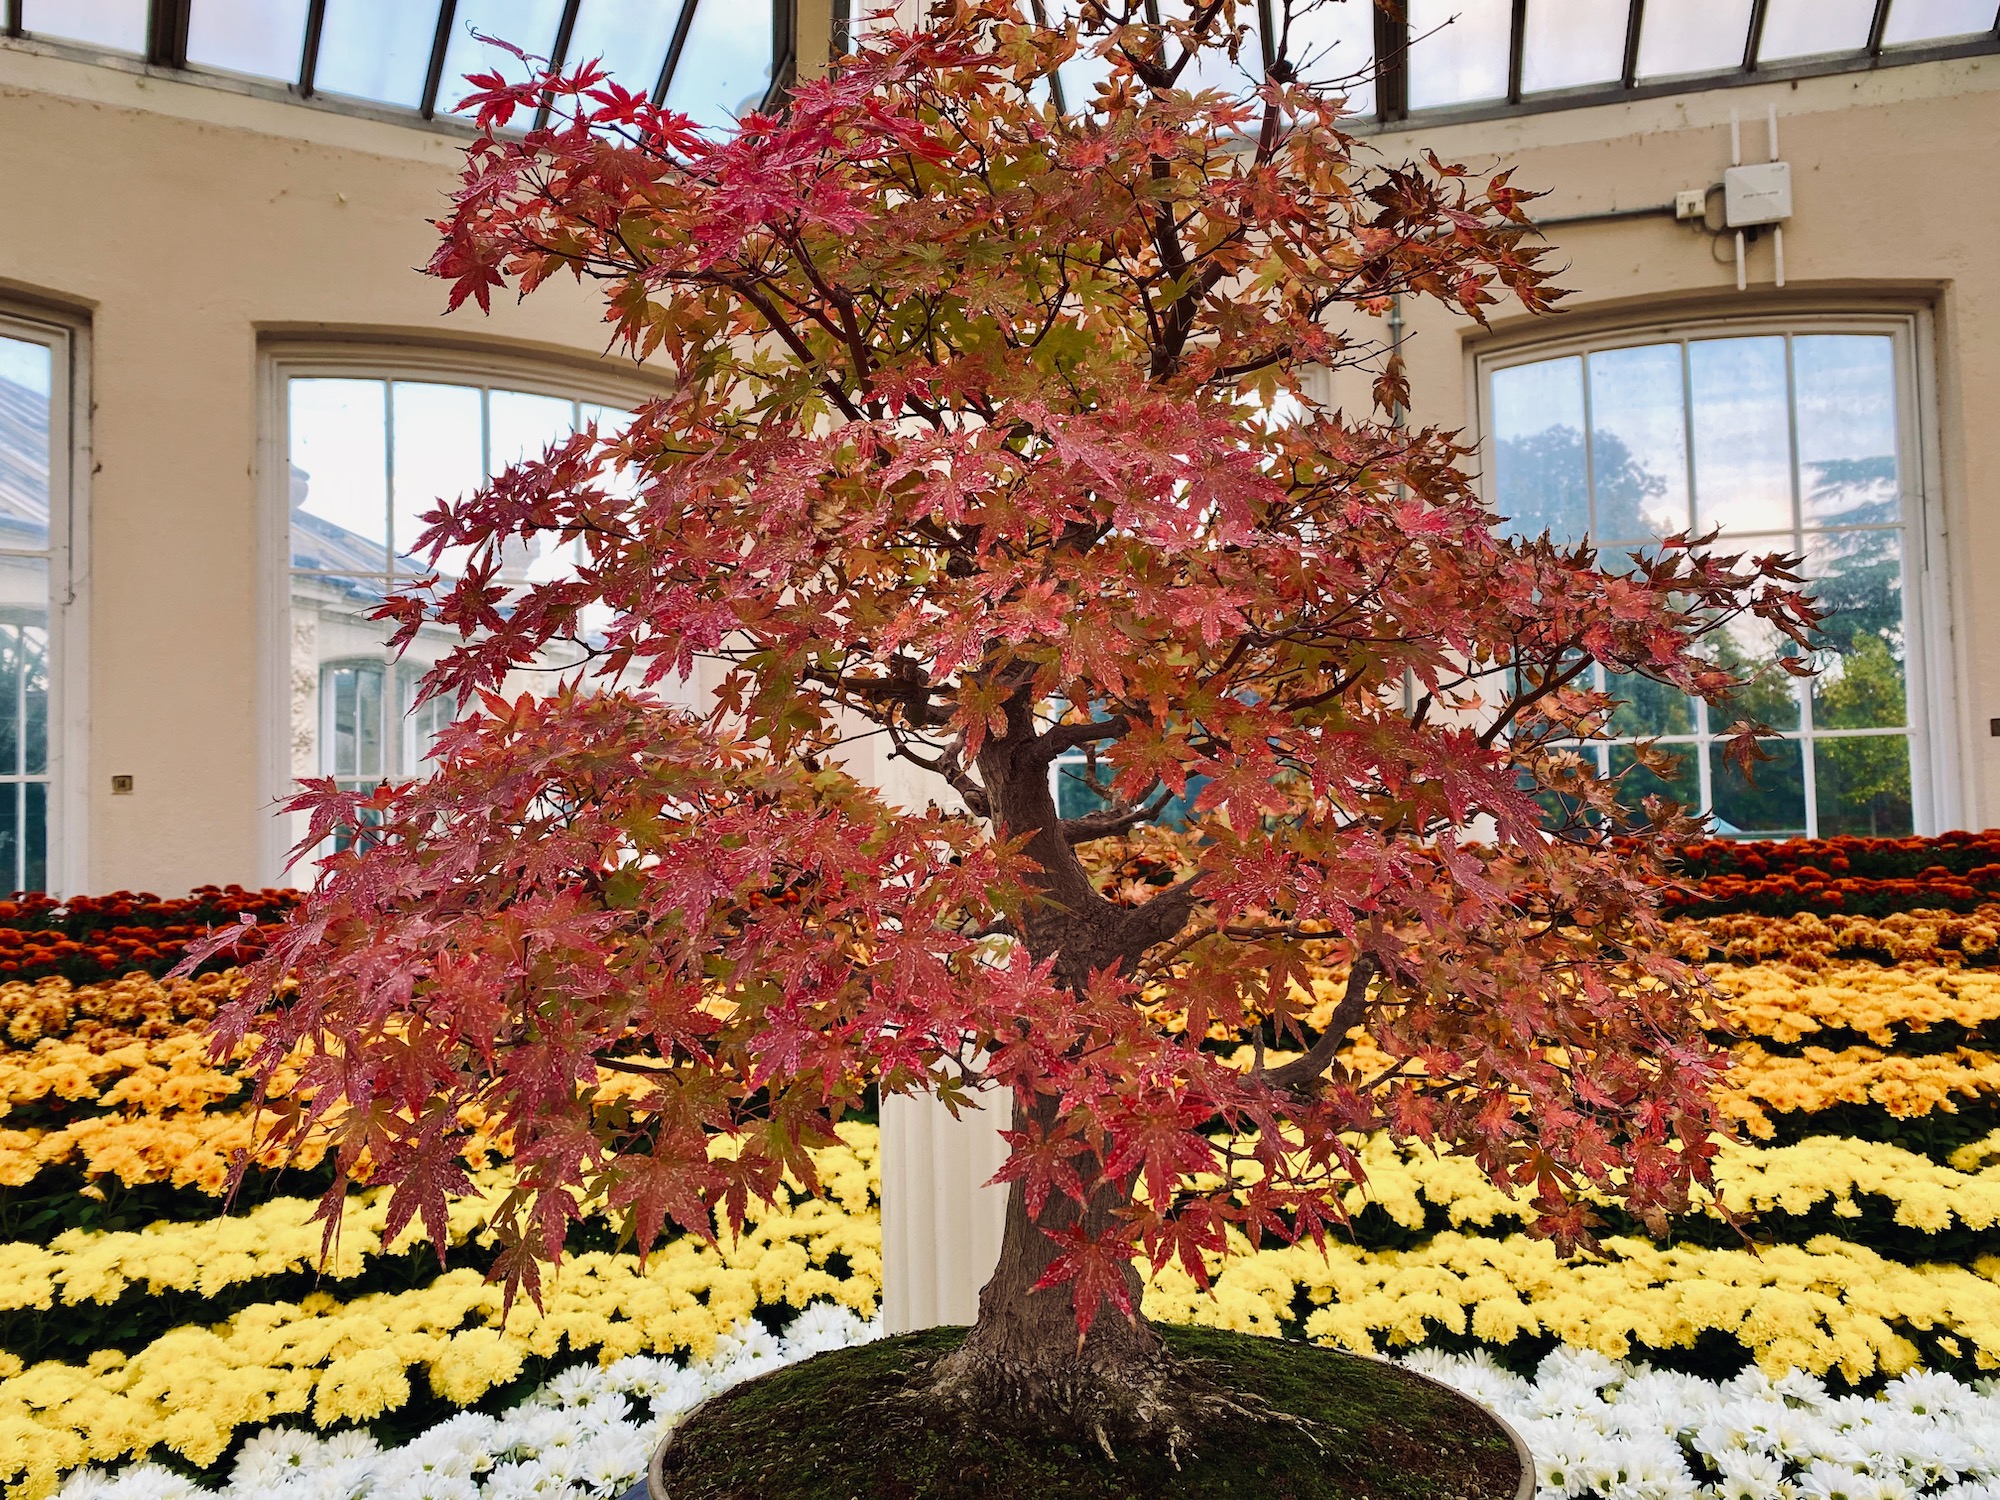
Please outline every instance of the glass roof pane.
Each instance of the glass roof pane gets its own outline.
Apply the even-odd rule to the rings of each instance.
[[[437,22],[437,4],[404,0],[327,0],[315,76],[316,89],[414,108],[420,104]]]
[[[1996,6],[1992,0],[1893,0],[1884,35],[1885,47],[1972,35],[1994,29],[1996,25]]]
[[[1080,0],[1057,0],[1044,9],[1050,25],[1057,28],[1078,21],[1078,51],[1058,69],[1066,112],[1076,113],[1093,107],[1098,87],[1110,75],[1112,66],[1108,58],[1097,53],[1105,34],[1104,26],[1092,24],[1080,14],[1083,8]]]
[[[308,0],[193,0],[189,21],[187,56],[190,64],[295,82],[301,65]]]
[[[1874,0],[1770,0],[1757,54],[1760,62],[1861,51],[1866,45],[1875,7]]]
[[[1411,41],[1408,54],[1408,102],[1412,109],[1436,107],[1507,96],[1511,23],[1511,0],[1409,0],[1407,11]]]
[[[566,67],[572,68],[591,59],[601,59],[616,81],[628,89],[649,94],[658,80],[680,7],[665,0],[582,0],[566,57]]]
[[[1233,20],[1219,12],[1207,33],[1218,41],[1201,49],[1191,67],[1181,73],[1177,86],[1190,92],[1219,91],[1232,96],[1244,96],[1253,90],[1264,73],[1256,5],[1238,0]],[[1160,10],[1164,20],[1186,20],[1192,7],[1181,0],[1164,0]],[[1232,24],[1241,37],[1236,60],[1231,59],[1223,40]],[[1169,60],[1180,56],[1180,44],[1171,43],[1168,52]]]
[[[1524,94],[1613,82],[1621,78],[1629,12],[1628,0],[1528,0],[1525,28],[1522,86]]]
[[[1648,5],[1644,13],[1637,66],[1639,78],[1653,78],[1723,71],[1741,66],[1747,42],[1752,0],[1674,0],[1671,5]]]
[[[437,99],[438,113],[451,113],[471,89],[465,81],[467,74],[497,72],[512,80],[528,76],[520,61],[500,48],[478,40],[478,35],[502,39],[544,60],[552,51],[562,9],[561,0],[459,0],[453,19]],[[518,120],[524,127],[532,121]]]
[[[703,128],[727,131],[741,114],[757,107],[768,90],[772,65],[773,18],[769,0],[735,3],[730,0],[697,0],[694,16],[666,96],[666,104],[689,115]]]
[[[24,30],[32,35],[96,44],[142,55],[146,49],[148,22],[148,0],[24,0],[22,22]]]
[[[1375,108],[1373,17],[1373,0],[1325,0],[1310,9],[1294,6],[1286,45],[1289,58],[1303,80],[1313,83],[1340,86],[1346,94],[1350,113],[1358,115],[1372,114]],[[1283,28],[1282,0],[1274,4],[1274,25]]]

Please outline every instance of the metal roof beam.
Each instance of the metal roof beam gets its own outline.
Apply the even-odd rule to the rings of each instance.
[[[690,31],[697,0],[684,0],[659,75],[651,96],[655,107],[663,103]]]
[[[1747,30],[1742,65],[1746,72],[1756,70],[1768,8],[1768,0],[1754,0]]]
[[[187,45],[191,0],[151,0],[148,21],[146,60],[155,66],[183,69],[187,66]]]
[[[1376,112],[1378,120],[1385,124],[1400,121],[1408,115],[1408,80],[1407,57],[1410,37],[1407,16],[1400,0],[1386,0],[1374,7],[1376,82]]]
[[[566,66],[567,55],[582,0],[565,0],[549,58],[549,71],[558,73]],[[534,119],[534,129],[546,128],[552,108],[552,95],[545,91]]]
[[[325,12],[326,0],[309,0],[298,85],[300,95],[310,98],[313,92]]]
[[[419,109],[420,116],[427,120],[434,117],[442,78],[444,63],[455,15],[456,0],[441,0],[436,28]]]
[[[1644,17],[1644,0],[1630,0],[1626,42],[1620,82],[1623,88],[1630,89],[1636,85],[1639,53]]]
[[[1871,59],[1879,57],[1882,50],[1883,40],[1892,0],[1876,0],[1865,50]]]
[[[1510,33],[1510,52],[1507,99],[1510,104],[1518,104],[1522,98],[1527,0],[1513,0]]]

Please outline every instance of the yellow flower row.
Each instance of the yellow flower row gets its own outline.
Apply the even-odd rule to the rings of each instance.
[[[1921,1032],[1948,1022],[1972,1029],[2000,1019],[2000,972],[1944,968],[1935,964],[1887,966],[1847,964],[1814,972],[1779,962],[1739,968],[1719,967],[1711,974],[1720,995],[1719,1020],[1735,1031],[1790,1045],[1828,1028],[1859,1031],[1881,1046],[1893,1046],[1898,1032]]]
[[[136,971],[116,980],[77,986],[60,977],[0,983],[0,1046],[30,1047],[41,1039],[61,1037],[102,1042],[130,1037],[150,1038],[169,1035],[213,1016],[219,1007],[240,993],[241,978],[234,969],[187,979],[157,980]]]
[[[539,1310],[524,1299],[507,1311],[501,1288],[466,1270],[447,1272],[422,1289],[341,1300],[330,1293],[253,1306],[214,1326],[175,1328],[130,1357],[103,1350],[81,1365],[49,1361],[22,1370],[17,1359],[0,1358],[0,1477],[21,1500],[46,1496],[66,1470],[165,1447],[198,1464],[214,1463],[238,1429],[297,1414],[323,1426],[371,1420],[407,1402],[416,1377],[447,1402],[465,1406],[520,1374],[528,1358],[592,1352],[603,1363],[640,1352],[710,1352],[716,1337],[761,1307],[834,1299],[870,1316],[881,1289],[879,1222],[868,1204],[874,1134],[867,1127],[850,1127],[847,1146],[820,1154],[832,1198],[752,1211],[744,1233],[711,1247],[683,1236],[657,1250],[643,1264],[633,1255],[593,1252],[570,1257],[547,1285]],[[836,1253],[847,1261],[842,1277],[825,1269]]]
[[[1692,1346],[1704,1333],[1719,1332],[1735,1339],[1768,1370],[1840,1371],[1851,1379],[1913,1368],[1921,1353],[1901,1328],[1931,1332],[1948,1352],[2000,1369],[2000,1257],[1975,1266],[1905,1266],[1829,1236],[1761,1251],[1660,1248],[1645,1240],[1608,1239],[1604,1260],[1564,1262],[1547,1241],[1518,1236],[1497,1239],[1445,1233],[1408,1252],[1369,1252],[1330,1242],[1325,1256],[1310,1245],[1268,1250],[1228,1261],[1207,1296],[1177,1264],[1162,1270],[1149,1283],[1143,1309],[1149,1317],[1275,1335],[1291,1330],[1299,1292],[1315,1305],[1302,1330],[1315,1341],[1371,1352],[1419,1343],[1439,1328],[1501,1346],[1520,1336],[1550,1336],[1618,1358],[1639,1346],[1662,1349]]]
[[[1760,1140],[1775,1136],[1774,1114],[1812,1113],[1842,1104],[1878,1106],[1896,1118],[1916,1118],[1938,1110],[1954,1114],[1963,1100],[1991,1099],[2000,1092],[2000,1058],[1992,1053],[1963,1048],[1933,1055],[1899,1055],[1864,1046],[1838,1052],[1808,1046],[1799,1057],[1770,1055],[1753,1042],[1735,1047],[1727,1087],[1718,1095],[1722,1113]]]
[[[137,1231],[68,1230],[45,1247],[20,1242],[0,1243],[0,1312],[115,1302],[129,1287],[140,1286],[148,1293],[195,1292],[208,1297],[264,1277],[311,1269],[336,1282],[362,1275],[372,1257],[404,1250],[423,1238],[414,1222],[391,1241],[384,1241],[389,1190],[371,1187],[349,1196],[332,1254],[321,1264],[322,1225],[310,1221],[316,1203],[302,1198],[272,1199],[241,1214],[186,1223],[162,1221]],[[866,1214],[878,1193],[875,1169],[878,1135],[875,1126],[856,1124],[843,1127],[844,1144],[811,1152],[825,1195],[851,1213]],[[479,1238],[508,1186],[507,1173],[496,1169],[475,1178],[482,1194],[448,1203],[448,1241],[452,1246]]]
[[[1939,1233],[1958,1227],[1984,1231],[2000,1223],[2000,1164],[1989,1164],[1975,1147],[1958,1154],[1968,1170],[1938,1165],[1924,1156],[1888,1144],[1837,1137],[1822,1137],[1791,1146],[1762,1148],[1723,1142],[1714,1166],[1721,1202],[1738,1214],[1752,1217],[1774,1211],[1802,1215],[1829,1201],[1836,1216],[1855,1219],[1866,1211],[1856,1196],[1878,1197],[1893,1205],[1895,1223],[1923,1233]],[[1382,1134],[1360,1148],[1367,1184],[1349,1190],[1344,1201],[1351,1215],[1372,1201],[1404,1229],[1421,1229],[1431,1208],[1443,1209],[1452,1228],[1491,1230],[1497,1225],[1525,1225],[1536,1216],[1530,1199],[1497,1188],[1469,1159],[1398,1147]],[[1696,1211],[1720,1218],[1716,1200],[1703,1194]]]

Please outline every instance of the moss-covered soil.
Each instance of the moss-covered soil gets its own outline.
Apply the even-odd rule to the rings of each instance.
[[[1237,1419],[1213,1427],[1176,1471],[1164,1454],[1133,1451],[1108,1458],[1100,1449],[1033,1434],[995,1434],[926,1422],[923,1403],[907,1394],[933,1362],[963,1339],[964,1329],[936,1329],[827,1354],[745,1385],[702,1406],[679,1431],[664,1459],[668,1500],[984,1500],[1014,1496],[1071,1500],[1512,1500],[1520,1480],[1520,1465],[1506,1431],[1474,1403],[1395,1367],[1303,1344],[1193,1328],[1163,1329],[1171,1349],[1184,1360],[1201,1361],[1217,1383],[1312,1424],[1310,1436],[1290,1423]]]

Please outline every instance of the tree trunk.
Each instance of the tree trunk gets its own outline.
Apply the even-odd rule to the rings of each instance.
[[[1189,1445],[1188,1383],[1155,1331],[1137,1313],[1142,1280],[1133,1266],[1122,1273],[1134,1314],[1129,1317],[1108,1301],[1100,1305],[1087,1336],[1080,1339],[1071,1286],[1033,1290],[1060,1248],[1044,1231],[1077,1227],[1099,1234],[1130,1201],[1130,1193],[1113,1182],[1099,1181],[1085,1206],[1056,1191],[1044,1202],[1038,1222],[1028,1214],[1023,1183],[1011,1184],[1000,1261],[980,1296],[978,1318],[964,1345],[937,1366],[933,1391],[973,1422],[1065,1432],[1111,1449],[1123,1440],[1176,1451]],[[1024,701],[1010,705],[1010,733],[984,747],[978,761],[998,836],[1028,836],[1027,853],[1041,866],[1039,899],[1024,916],[1021,939],[1036,961],[1054,959],[1057,982],[1080,991],[1093,971],[1131,962],[1119,948],[1124,911],[1098,894],[1062,832],[1045,764],[1034,761],[1029,747],[1035,735]],[[1016,1129],[1033,1123],[1052,1133],[1059,1115],[1056,1097],[1016,1095]]]

